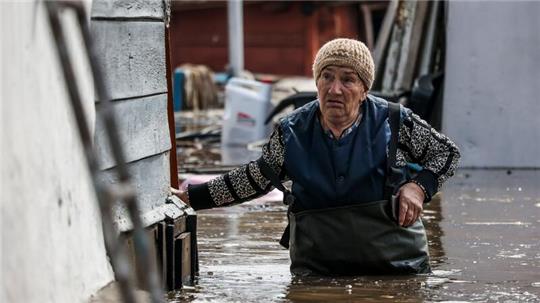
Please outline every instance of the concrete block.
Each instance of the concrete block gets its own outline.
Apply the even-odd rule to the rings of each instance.
[[[120,136],[120,143],[123,148],[126,162],[131,162],[170,150],[171,146],[167,116],[167,94],[161,94],[155,96],[114,102],[115,116]],[[109,146],[103,121],[99,117],[99,112],[96,120],[95,141],[95,147],[98,157],[100,169],[107,169],[116,165]]]
[[[164,1],[160,0],[113,0],[115,1],[107,0],[95,0],[92,4],[92,9],[91,14],[92,18],[123,18],[121,19],[130,18],[139,18],[163,20],[164,16]]]
[[[148,212],[157,207],[165,203],[167,197],[170,193],[170,179],[169,156],[169,151],[130,163],[128,167],[132,177],[132,181],[136,189],[139,207],[141,214]],[[109,169],[102,172],[99,177],[101,181],[107,184],[114,184],[118,183],[118,178],[113,169]],[[114,218],[117,224],[122,225],[128,216],[127,211],[124,206],[114,205]]]
[[[96,46],[98,53],[102,55],[99,58],[108,90],[112,99],[128,98],[163,93],[167,93],[164,26],[164,22],[152,22],[130,21],[121,22],[98,20],[92,20],[91,29],[96,38]]]

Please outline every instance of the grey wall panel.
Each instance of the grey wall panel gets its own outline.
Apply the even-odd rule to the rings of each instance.
[[[164,152],[170,150],[171,146],[167,116],[167,94],[162,94],[149,97],[119,101],[114,102],[113,105],[115,107],[116,119],[120,134],[120,143],[123,147],[125,155],[126,161],[130,162]],[[116,165],[110,151],[103,122],[98,116],[96,121],[95,140],[95,147],[98,154],[101,169],[106,169]]]
[[[164,16],[163,0],[95,0],[92,4],[92,17],[107,18],[147,18],[163,20]]]
[[[443,131],[456,141],[462,152],[462,167],[540,167],[540,102],[539,98],[540,78],[540,2],[522,2],[450,1],[448,19],[446,77],[443,116]]]
[[[163,22],[126,21],[122,22],[112,21],[94,20],[91,25],[92,30],[96,37],[96,46],[101,57],[102,68],[105,73],[105,82],[113,99],[126,98],[166,92],[167,88],[166,80],[164,26]]]
[[[165,199],[169,195],[170,189],[169,151],[154,156],[133,162],[128,165],[132,178],[132,182],[136,188],[139,205],[141,213],[145,213],[165,203]],[[99,179],[107,184],[114,184],[118,183],[118,179],[113,169],[109,169],[102,172]],[[115,221],[119,221],[125,219],[127,213],[124,207],[115,206]]]

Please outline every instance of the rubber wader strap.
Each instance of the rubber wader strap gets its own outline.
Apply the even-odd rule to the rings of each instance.
[[[391,173],[391,169],[394,165],[396,161],[397,148],[400,122],[400,105],[396,103],[388,102],[389,107],[388,114],[389,122],[391,133],[391,137],[388,148],[389,148],[387,166],[387,172]]]
[[[283,185],[281,181],[277,175],[274,171],[263,159],[264,158],[260,158],[257,162],[262,173],[270,182],[273,186],[284,193],[289,192]]]
[[[287,218],[289,217],[289,213],[293,207],[294,199],[295,199],[291,192],[286,188],[284,187],[279,178],[272,168],[264,161],[262,156],[257,162],[262,173],[271,183],[274,187],[283,192],[284,195],[283,204],[288,205]],[[285,229],[279,242],[282,246],[288,249],[289,248],[290,232],[290,224],[288,223]]]
[[[398,186],[398,181],[393,179],[399,177],[399,172],[397,168],[395,168],[398,140],[400,124],[401,123],[400,112],[400,106],[398,103],[388,102],[388,117],[391,133],[390,141],[388,147],[387,170],[387,174],[384,191],[385,199],[390,201],[391,211],[395,221],[398,221],[399,213],[399,202],[397,198],[394,194]]]

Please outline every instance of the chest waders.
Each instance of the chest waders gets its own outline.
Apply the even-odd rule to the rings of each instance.
[[[400,169],[395,166],[400,116],[399,104],[389,103],[388,115],[391,132],[391,137],[388,148],[387,171],[383,200],[338,207],[298,211],[294,211],[294,195],[282,185],[278,177],[270,166],[263,161],[259,162],[263,174],[271,181],[272,185],[284,193],[284,203],[289,206],[287,212],[289,223],[279,243],[290,250],[291,270],[292,274],[308,275],[312,274],[331,275],[392,274],[406,274],[429,273],[430,269],[426,233],[420,218],[410,227],[402,227],[398,225],[398,200],[394,195],[401,185],[399,175]]]

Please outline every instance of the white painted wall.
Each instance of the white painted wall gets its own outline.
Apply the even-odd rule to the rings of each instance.
[[[540,1],[450,1],[448,16],[446,77],[443,116],[443,131],[456,141],[462,152],[461,167],[540,167],[540,95]]]
[[[63,81],[43,3],[39,1],[4,2],[0,4],[1,42],[1,75],[2,79],[1,108],[1,177],[2,281],[2,302],[55,302],[84,302],[94,293],[114,278],[106,257],[98,210]],[[88,69],[79,63],[79,75],[85,94],[85,105],[94,125],[94,106],[92,90]],[[78,57],[82,57],[79,43],[73,43]]]

